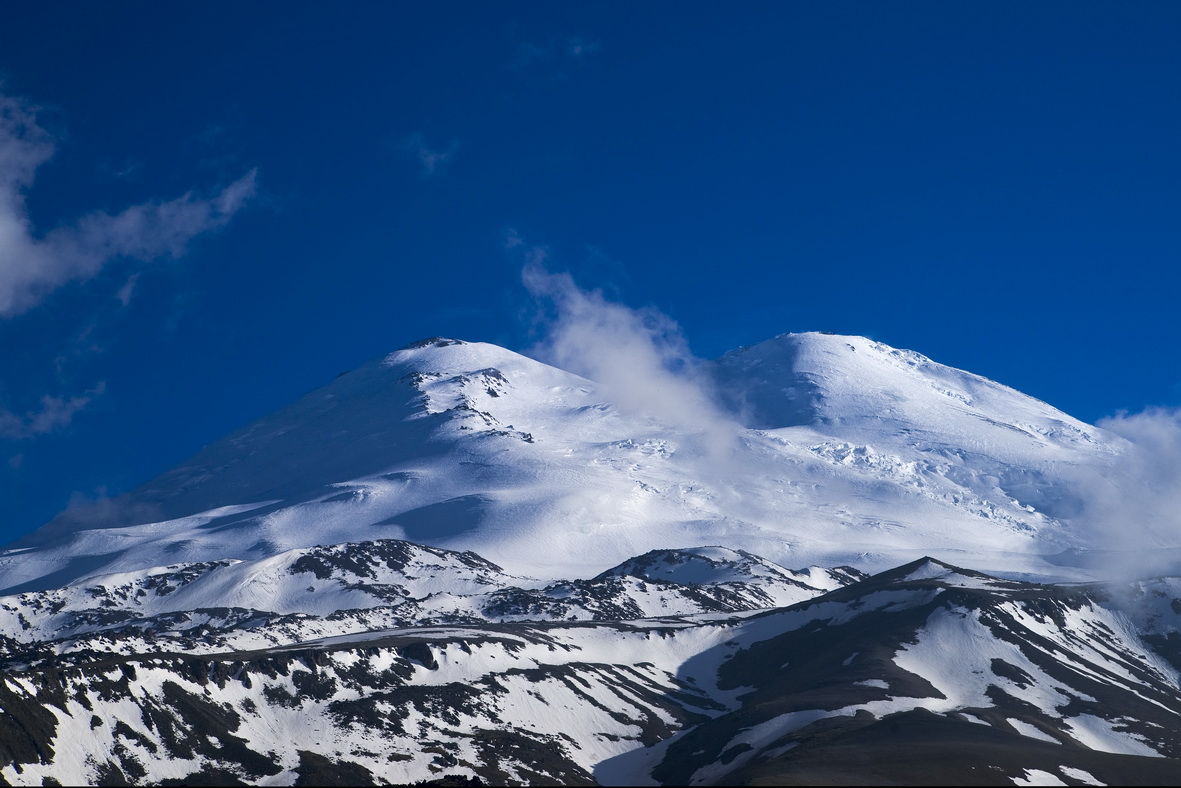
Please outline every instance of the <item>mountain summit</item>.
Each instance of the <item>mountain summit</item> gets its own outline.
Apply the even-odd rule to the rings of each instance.
[[[850,565],[873,572],[933,552],[991,571],[1062,574],[1040,557],[1093,546],[1072,524],[1082,505],[1075,473],[1080,468],[1102,472],[1124,449],[1122,440],[1003,385],[864,338],[807,333],[784,335],[703,364],[708,391],[722,406],[700,416],[703,433],[661,419],[662,402],[640,411],[621,406],[604,385],[496,346],[438,338],[418,342],[364,365],[202,450],[189,460],[123,496],[87,510],[68,512],[0,554],[0,590],[39,590],[93,574],[188,562],[261,559],[287,550],[374,539],[404,539],[448,549],[477,551],[512,572],[545,578],[588,576],[648,550],[722,544],[789,565]]]

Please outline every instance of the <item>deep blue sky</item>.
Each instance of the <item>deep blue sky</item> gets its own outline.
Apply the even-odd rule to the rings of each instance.
[[[55,150],[19,192],[36,240],[89,214],[177,200],[208,207],[227,186],[255,173],[255,194],[220,220],[198,224],[178,257],[134,253],[127,239],[85,273],[63,274],[0,324],[0,542],[32,529],[75,500],[120,492],[141,483],[228,432],[373,357],[424,336],[444,334],[525,349],[533,340],[518,259],[502,248],[509,230],[550,248],[552,264],[634,306],[655,306],[680,322],[695,354],[707,357],[787,331],[818,330],[863,334],[1002,381],[1090,422],[1120,410],[1181,403],[1178,294],[1181,277],[1181,3],[846,2],[803,3],[260,3],[38,2],[9,6],[0,25],[0,93],[34,117]],[[0,281],[21,263],[0,243]]]

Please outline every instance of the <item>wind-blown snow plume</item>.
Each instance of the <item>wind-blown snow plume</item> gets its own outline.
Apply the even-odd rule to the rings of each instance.
[[[570,274],[547,271],[545,247],[529,248],[522,274],[523,283],[543,308],[546,335],[533,352],[550,363],[593,380],[609,394],[614,405],[628,412],[645,415],[704,439],[703,448],[711,461],[723,463],[733,445],[738,426],[716,405],[705,378],[698,373],[699,361],[692,355],[677,323],[655,308],[634,309],[607,299],[600,290],[582,290]],[[509,246],[521,246],[520,238],[512,237]]]
[[[25,207],[25,191],[32,185],[37,168],[51,158],[54,150],[52,136],[37,124],[36,108],[17,98],[0,94],[0,318],[27,311],[64,283],[94,277],[109,260],[122,257],[145,261],[181,255],[192,237],[225,225],[255,192],[256,173],[253,169],[210,198],[197,197],[191,192],[169,201],[153,201],[129,207],[115,216],[99,211],[84,215],[73,225],[62,225],[39,238],[35,235]]]

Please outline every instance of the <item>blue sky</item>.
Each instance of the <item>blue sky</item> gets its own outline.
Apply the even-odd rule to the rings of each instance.
[[[787,331],[824,330],[869,336],[1002,381],[1090,422],[1122,410],[1181,404],[1178,291],[1181,284],[1181,5],[1171,2],[700,3],[44,3],[9,8],[0,35],[0,536],[18,537],[72,503],[126,491],[212,441],[372,357],[424,336],[443,334],[526,349],[537,339],[519,257],[504,247],[512,234],[549,248],[549,264],[633,307],[656,307],[678,322],[697,356],[707,357]]]

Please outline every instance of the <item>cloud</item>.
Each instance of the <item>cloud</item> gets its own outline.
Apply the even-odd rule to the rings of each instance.
[[[647,416],[694,439],[714,473],[720,474],[731,453],[740,427],[716,405],[711,389],[676,322],[655,308],[634,309],[606,298],[600,290],[582,290],[569,273],[553,273],[547,267],[549,253],[547,247],[528,244],[517,232],[509,231],[503,245],[523,258],[522,282],[538,305],[538,320],[545,336],[530,352],[548,362],[592,380],[620,411]]]
[[[1178,573],[1181,566],[1181,409],[1152,408],[1136,414],[1123,413],[1098,421],[1097,426],[1115,435],[1119,450],[1104,467],[1068,467],[1063,469],[1064,478],[1078,501],[1078,511],[1068,518],[1071,526],[1090,548],[1069,558],[1068,562],[1074,562],[1110,579],[1128,579]]]
[[[53,138],[37,124],[37,108],[17,98],[0,94],[0,317],[11,317],[33,308],[55,290],[68,282],[92,279],[111,259],[126,258],[145,262],[182,255],[193,237],[223,227],[256,192],[256,170],[250,171],[211,197],[202,197],[190,192],[169,201],[152,201],[130,207],[115,215],[96,210],[37,238],[25,205],[25,192],[32,186],[36,170],[54,155]]]
[[[407,154],[419,164],[421,177],[425,179],[441,174],[451,162],[459,147],[458,140],[451,140],[445,149],[440,150],[432,149],[426,145],[424,135],[420,133],[414,133],[404,142],[403,147]]]
[[[1126,529],[1161,546],[1181,547],[1181,409],[1152,408],[1136,414],[1123,413],[1099,421],[1097,425],[1126,439],[1130,445],[1116,465],[1114,477],[1115,491],[1103,486],[1093,487],[1091,505],[1118,529]]]
[[[66,398],[46,395],[41,398],[39,408],[28,412],[22,416],[5,409],[0,409],[0,437],[17,440],[21,440],[48,433],[61,429],[70,424],[76,414],[82,410],[103,393],[105,386],[101,381],[95,388],[82,395]]]
[[[131,274],[115,295],[116,300],[120,302],[123,307],[127,307],[130,303],[133,294],[137,285],[139,277],[139,272]]]

